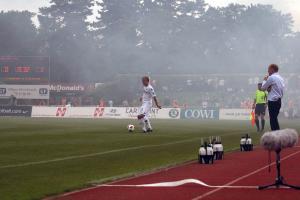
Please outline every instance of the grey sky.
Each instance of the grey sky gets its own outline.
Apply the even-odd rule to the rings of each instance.
[[[266,4],[272,4],[275,8],[280,10],[285,13],[290,13],[292,14],[295,21],[295,30],[296,30],[300,31],[300,0],[206,0],[206,2],[213,6],[225,6],[230,3],[239,3],[246,4],[248,5],[252,3],[255,4],[259,3]],[[49,0],[0,0],[0,10],[29,10],[33,12],[38,12],[38,8],[40,7],[49,5]]]

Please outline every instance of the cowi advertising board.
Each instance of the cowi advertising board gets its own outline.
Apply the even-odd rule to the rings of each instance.
[[[18,99],[49,99],[49,86],[47,85],[0,85],[0,97],[8,97],[13,96],[17,98]]]
[[[252,109],[220,109],[220,120],[250,120],[251,110]]]
[[[139,112],[139,108],[135,107],[72,107],[68,106],[56,107],[44,107],[34,106],[32,110],[32,117],[45,117],[68,118],[95,118],[118,119],[136,119]],[[151,114],[150,118],[165,119],[180,119],[180,109],[174,108],[164,108],[162,109],[152,108]]]
[[[219,110],[215,108],[189,108],[187,109],[182,109],[181,112],[181,119],[202,120],[209,119],[214,120],[219,119]]]

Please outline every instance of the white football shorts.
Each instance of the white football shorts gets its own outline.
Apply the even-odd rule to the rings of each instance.
[[[144,116],[149,117],[150,117],[152,105],[151,103],[144,102],[140,108],[139,111],[139,115],[143,114]]]

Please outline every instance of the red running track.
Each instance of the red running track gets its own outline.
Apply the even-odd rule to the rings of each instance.
[[[216,161],[214,165],[202,165],[197,163],[193,163],[180,166],[141,176],[115,182],[112,184],[123,185],[134,185],[154,183],[174,181],[185,179],[198,179],[210,185],[247,186],[255,186],[268,184],[275,182],[275,166],[273,162],[271,173],[268,170],[268,156],[267,152],[261,149],[256,149],[251,152],[236,152],[225,155],[225,159],[220,161]],[[300,199],[300,191],[285,188],[281,189],[271,189],[261,191],[255,188],[246,189],[244,188],[208,188],[200,185],[192,184],[188,184],[176,187],[112,187],[99,186],[69,193],[55,198],[57,200],[143,200],[197,200],[201,199],[208,200],[281,200]],[[282,174],[288,183],[293,184],[300,185],[300,177],[299,173],[300,159],[300,148],[296,148],[284,150],[281,155],[282,159],[281,165],[282,167]],[[272,155],[272,161],[274,161],[274,155]]]

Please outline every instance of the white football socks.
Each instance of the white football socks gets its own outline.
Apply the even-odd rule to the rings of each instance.
[[[146,120],[145,121],[146,125],[148,129],[152,130],[152,127],[149,119],[148,119]]]
[[[144,119],[140,119],[140,125],[142,126],[142,130],[145,132],[147,132],[147,126],[146,128],[147,125]]]

